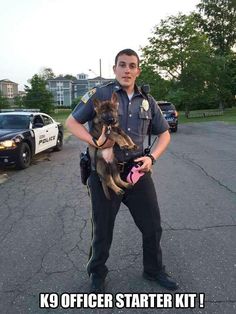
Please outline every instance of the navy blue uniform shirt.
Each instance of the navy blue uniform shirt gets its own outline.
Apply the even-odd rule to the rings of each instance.
[[[105,100],[110,100],[113,92],[117,93],[119,105],[119,126],[124,130],[126,134],[130,136],[134,142],[138,147],[137,151],[121,150],[116,144],[114,147],[115,155],[118,161],[124,161],[141,156],[144,148],[143,146],[144,140],[147,134],[151,118],[152,120],[152,134],[158,135],[169,129],[168,124],[162,114],[159,107],[153,97],[149,96],[149,101],[147,101],[146,97],[136,85],[132,99],[130,101],[127,94],[122,88],[120,84],[116,81],[115,81],[103,86],[97,87],[91,90],[82,97],[81,101],[72,112],[72,116],[81,124],[88,122],[90,132],[93,128],[93,123],[92,121],[95,116],[94,103],[93,104],[94,99]]]

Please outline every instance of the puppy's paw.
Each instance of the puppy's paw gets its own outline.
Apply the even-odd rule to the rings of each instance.
[[[123,149],[130,149],[130,146],[127,144],[123,144],[125,145],[121,145],[120,148]]]
[[[139,147],[135,144],[133,145],[131,145],[127,148],[130,150],[137,150],[138,148]]]
[[[125,193],[124,190],[120,189],[115,193],[118,195],[123,195]]]
[[[134,186],[132,185],[134,184],[128,183],[127,184],[125,187],[125,188],[130,189]]]

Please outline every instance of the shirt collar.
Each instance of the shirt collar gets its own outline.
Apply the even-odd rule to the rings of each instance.
[[[133,94],[134,96],[139,95],[141,95],[145,98],[142,92],[141,91],[141,90],[135,82],[134,90],[134,94]],[[118,90],[123,90],[123,89],[120,83],[116,80],[114,81],[114,85],[115,83],[114,88],[115,92],[120,91]]]

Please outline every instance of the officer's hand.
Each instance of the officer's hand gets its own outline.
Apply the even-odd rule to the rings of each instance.
[[[107,139],[106,130],[106,126],[103,126],[101,135],[100,136],[97,141],[98,148],[104,149],[105,148],[109,148],[114,146],[115,142],[109,139]]]
[[[150,157],[144,156],[139,158],[138,158],[133,161],[138,162],[142,162],[142,164],[139,169],[139,171],[146,172],[150,171],[152,167],[152,161]]]

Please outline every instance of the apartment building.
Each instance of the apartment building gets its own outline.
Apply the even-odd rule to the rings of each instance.
[[[102,77],[96,77],[92,79],[89,79],[87,74],[83,73],[77,74],[77,79],[73,80],[67,79],[63,77],[59,77],[52,79],[47,80],[47,87],[49,91],[51,91],[54,97],[54,106],[63,106],[70,107],[72,103],[73,99],[81,97],[89,90],[101,84],[109,83],[113,79],[106,79]]]
[[[54,100],[54,105],[57,106],[66,106],[70,107],[71,106],[72,98],[72,87],[73,81],[59,76],[59,77],[52,79],[48,80],[47,83],[47,87],[49,91],[53,94]]]
[[[18,84],[9,80],[10,79],[2,79],[4,80],[0,80],[0,90],[3,96],[7,98],[9,101],[13,101],[14,99],[18,94]]]

